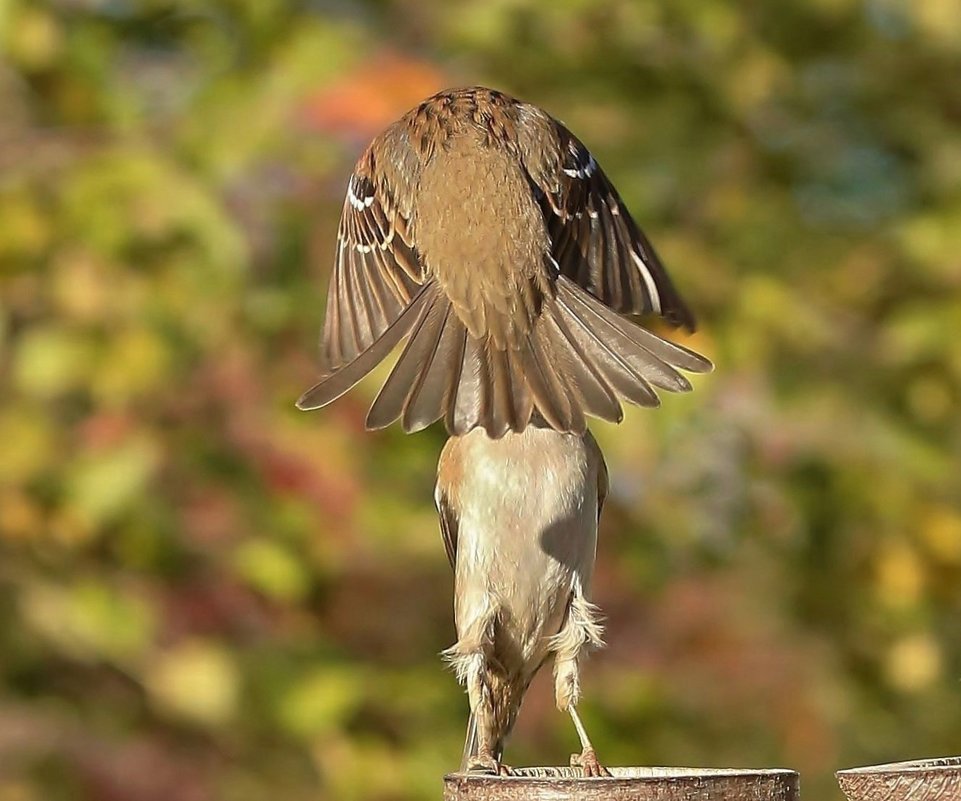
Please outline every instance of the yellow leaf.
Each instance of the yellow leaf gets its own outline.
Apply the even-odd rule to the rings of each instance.
[[[90,369],[93,354],[89,344],[76,333],[55,325],[32,328],[21,338],[14,352],[13,377],[15,386],[28,395],[39,398],[50,398],[81,386]]]
[[[26,587],[20,599],[22,614],[29,627],[60,650],[74,658],[86,661],[105,661],[130,665],[139,658],[153,637],[154,621],[152,610],[139,598],[123,594],[104,584],[84,580],[70,586],[34,583]]]
[[[0,494],[0,538],[13,541],[35,537],[41,531],[43,524],[43,515],[39,507],[25,494],[11,489]]]
[[[932,509],[924,516],[919,531],[920,538],[934,557],[942,562],[961,566],[961,513],[957,509],[945,506],[939,506]]]
[[[159,449],[153,441],[145,437],[138,437],[111,449],[90,454],[75,461],[71,466],[67,484],[67,496],[70,507],[85,521],[93,525],[105,523],[120,513],[144,493],[159,461]]]
[[[189,639],[160,654],[149,667],[145,677],[145,684],[152,701],[162,711],[203,725],[214,726],[225,723],[231,719],[237,710],[241,679],[237,665],[229,651],[214,642],[200,639]]]
[[[133,328],[114,337],[93,381],[94,393],[105,405],[122,404],[158,388],[164,384],[171,368],[172,358],[166,342],[154,332],[145,328]]]
[[[258,539],[243,543],[234,554],[233,563],[238,573],[258,590],[278,600],[293,601],[303,598],[309,588],[310,578],[302,562],[280,545],[267,539]]]
[[[928,634],[914,634],[905,637],[896,642],[889,650],[885,660],[885,671],[891,684],[899,689],[908,692],[922,691],[939,678],[942,672],[943,657],[940,645]]]
[[[22,12],[13,19],[4,37],[6,46],[13,59],[22,66],[33,69],[40,69],[54,61],[62,49],[63,37],[62,32],[55,18],[45,11],[27,6]]]
[[[0,450],[0,482],[22,483],[31,479],[44,470],[52,458],[56,443],[56,439],[52,421],[34,408],[21,408],[14,407],[0,410],[0,443],[4,443]]]
[[[315,670],[290,688],[280,704],[279,715],[284,726],[293,733],[301,735],[314,735],[338,729],[343,726],[347,719],[357,708],[365,696],[366,677],[360,670],[339,666],[328,666]]]
[[[912,10],[915,23],[918,29],[935,43],[953,50],[961,50],[961,4],[954,0],[913,0],[906,6]]]
[[[916,553],[907,543],[895,542],[882,547],[879,553],[876,566],[876,577],[878,593],[882,601],[893,607],[905,607],[913,605],[919,601],[924,585],[924,575],[922,566]]]

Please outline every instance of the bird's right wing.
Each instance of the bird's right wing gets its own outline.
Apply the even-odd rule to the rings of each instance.
[[[389,177],[399,173],[388,164],[376,164],[374,143],[361,156],[349,180],[337,236],[337,253],[329,289],[322,343],[322,370],[328,374],[352,361],[372,344],[399,316],[423,282],[422,270],[409,238],[410,211],[399,204],[397,187],[391,185]]]
[[[552,253],[559,270],[616,312],[623,314],[655,313],[672,325],[694,330],[695,322],[693,315],[676,289],[653,247],[636,223],[614,187],[586,146],[561,123],[529,106],[520,131],[522,157],[543,213],[552,243]],[[544,135],[554,139],[557,147],[545,148],[534,145]]]

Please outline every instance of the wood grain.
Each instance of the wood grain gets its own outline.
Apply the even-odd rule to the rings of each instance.
[[[445,776],[443,801],[799,801],[798,775],[793,771],[777,769],[765,770],[740,770],[654,767],[650,768],[611,768],[612,776],[604,778],[582,778],[575,768],[535,768],[517,769],[514,776],[502,777],[455,773]]]
[[[840,787],[849,801],[961,801],[961,757],[947,757],[863,767],[839,771],[837,776]]]

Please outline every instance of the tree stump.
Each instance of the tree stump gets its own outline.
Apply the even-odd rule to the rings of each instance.
[[[645,768],[633,767],[611,768],[612,777],[596,778],[583,778],[576,768],[517,768],[513,776],[502,777],[460,773],[448,774],[444,780],[444,801],[799,801],[799,782],[797,772],[781,769],[757,770],[653,767]]]
[[[849,801],[875,801],[880,798],[886,801],[957,801],[961,798],[961,756],[894,763],[843,770],[836,774],[840,787]]]

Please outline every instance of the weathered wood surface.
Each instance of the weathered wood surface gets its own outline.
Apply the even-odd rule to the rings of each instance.
[[[837,777],[841,788],[849,801],[961,801],[961,757],[947,757],[863,767],[839,771]]]
[[[536,768],[518,769],[513,776],[501,777],[456,773],[445,776],[443,801],[799,801],[799,784],[797,772],[782,769],[754,770],[679,768],[652,767],[648,768],[611,768],[612,776],[603,778],[582,778],[575,768]]]

